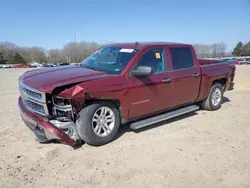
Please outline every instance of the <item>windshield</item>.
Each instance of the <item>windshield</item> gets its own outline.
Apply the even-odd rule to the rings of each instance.
[[[103,47],[97,51],[81,62],[81,66],[85,67],[86,68],[93,69],[98,71],[102,71],[111,74],[120,74],[122,71],[127,65],[134,55],[136,54],[137,50],[135,49],[128,49],[117,47]]]

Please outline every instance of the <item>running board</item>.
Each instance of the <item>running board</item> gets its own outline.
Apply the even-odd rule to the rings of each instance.
[[[136,130],[153,124],[170,119],[187,113],[198,110],[199,108],[200,107],[196,105],[192,105],[190,106],[185,107],[172,111],[168,112],[164,114],[159,115],[149,118],[135,122],[130,125],[130,127],[132,130]]]

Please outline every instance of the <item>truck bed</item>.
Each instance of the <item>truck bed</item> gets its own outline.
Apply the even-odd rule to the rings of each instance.
[[[200,66],[213,64],[225,62],[222,60],[216,60],[202,59],[198,59]]]
[[[237,64],[237,62],[236,61],[228,60],[223,60],[217,59],[219,60],[213,59],[214,60],[206,59],[198,59],[200,67],[201,66],[209,65],[213,64],[224,63],[228,64],[226,63],[230,64],[234,64],[232,63]]]
[[[214,80],[220,80],[225,83],[226,86],[228,87],[234,79],[235,73],[235,63],[231,61],[227,61],[211,60],[206,60],[202,59],[202,60],[199,59],[200,66],[201,72],[202,73],[201,77],[200,94],[198,100],[200,100],[204,99],[207,95],[211,85]],[[229,88],[225,88],[226,91]]]

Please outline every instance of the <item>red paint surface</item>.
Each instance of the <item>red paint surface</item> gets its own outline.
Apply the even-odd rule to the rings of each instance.
[[[29,86],[45,92],[48,93],[52,93],[53,90],[58,87],[75,83],[87,81],[95,79],[100,79],[108,76],[108,75],[102,72],[98,72],[93,70],[87,69],[85,69],[79,66],[71,65],[64,65],[66,66],[56,67],[44,68],[44,69],[28,71],[20,77],[24,83],[25,84],[29,85]]]
[[[26,84],[32,87],[52,94],[54,89],[63,86],[72,84],[70,87],[60,93],[59,95],[66,98],[71,98],[78,113],[82,109],[86,100],[95,100],[104,99],[120,101],[122,112],[122,116],[125,121],[133,120],[150,115],[179,106],[200,101],[206,97],[213,81],[223,78],[226,78],[226,89],[233,80],[235,68],[234,64],[224,63],[219,63],[218,61],[198,60],[192,46],[183,44],[171,43],[144,43],[140,44],[130,43],[124,43],[122,44],[112,44],[108,46],[117,46],[125,48],[134,48],[139,49],[138,53],[133,57],[127,66],[120,75],[109,75],[105,73],[87,69],[77,66],[66,66],[44,69],[36,71],[31,71],[24,74],[19,78]],[[143,54],[148,50],[155,48],[164,48],[166,56],[167,68],[167,72],[150,76],[146,78],[140,78],[130,77],[130,72]],[[191,68],[183,70],[173,70],[172,61],[169,51],[169,47],[186,47],[191,48],[193,54],[195,66]],[[65,139],[66,137],[57,129],[46,123],[40,122]],[[167,83],[160,82],[167,78],[171,78],[173,82]],[[201,75],[197,77],[191,76],[195,73],[199,73]],[[141,101],[148,101],[144,102],[138,103]]]
[[[18,104],[20,108],[21,112],[36,122],[42,127],[48,130],[53,133],[53,134],[57,136],[63,141],[68,144],[72,146],[75,144],[75,141],[72,139],[66,134],[62,131],[56,127],[51,123],[47,120],[45,120],[40,116],[35,113],[32,112],[27,109],[24,105],[22,101],[21,97],[19,97],[18,102]]]
[[[30,68],[30,65],[26,64],[17,64],[12,67],[14,68]]]

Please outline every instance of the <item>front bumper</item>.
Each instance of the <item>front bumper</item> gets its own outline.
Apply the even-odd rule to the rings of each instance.
[[[23,120],[26,125],[36,136],[38,141],[41,142],[45,142],[51,140],[59,140],[64,142],[68,144],[73,147],[75,147],[79,144],[78,140],[78,136],[75,134],[72,136],[70,136],[61,129],[71,127],[76,134],[75,126],[73,122],[61,122],[54,120],[50,120],[35,113],[28,110],[25,106],[23,102],[21,97],[19,97],[18,102],[18,104],[21,116]]]

